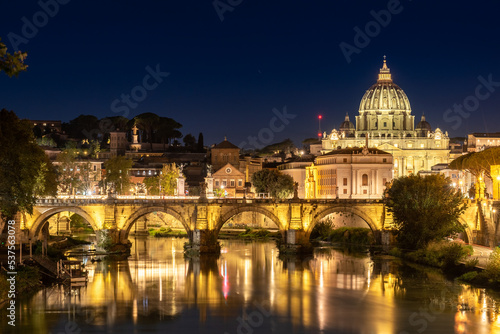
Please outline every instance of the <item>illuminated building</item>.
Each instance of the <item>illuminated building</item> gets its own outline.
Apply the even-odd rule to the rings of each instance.
[[[245,195],[245,174],[241,172],[235,167],[229,163],[228,163],[213,174],[214,186],[215,189],[219,189],[224,192],[224,197],[239,197],[243,198]]]
[[[338,149],[345,149],[365,146],[367,141],[369,147],[374,147],[393,155],[393,161],[394,177],[402,176],[429,170],[436,164],[449,162],[449,141],[448,134],[443,132],[438,128],[433,131],[430,125],[422,114],[421,120],[415,128],[409,99],[401,88],[393,82],[391,73],[384,58],[383,66],[380,70],[377,82],[368,89],[361,100],[355,126],[350,121],[347,115],[339,130],[333,129],[330,134],[324,133],[322,144],[322,153],[325,154]]]
[[[373,199],[382,198],[386,183],[392,180],[392,168],[393,164],[391,154],[380,150],[376,148],[357,148],[347,148],[332,151],[316,158],[315,163],[306,168],[305,191],[305,198],[356,198]]]
[[[467,148],[468,152],[476,152],[481,151],[490,147],[500,146],[500,132],[495,133],[473,133],[468,135],[467,145],[468,144]]]

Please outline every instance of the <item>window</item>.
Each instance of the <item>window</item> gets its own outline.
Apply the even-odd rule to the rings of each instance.
[[[367,174],[363,174],[362,177],[362,186],[368,186],[368,176]]]
[[[383,125],[385,127],[387,127],[387,122],[384,122]]]
[[[347,194],[347,189],[343,189],[343,194]]]
[[[386,163],[387,161],[387,159],[385,158],[383,158],[383,163]]]
[[[96,165],[92,166],[95,168],[92,170],[96,171],[97,170],[97,166]]]
[[[347,186],[347,181],[348,183],[347,178],[343,178],[343,185],[346,186]]]
[[[227,181],[225,180],[222,181],[222,186],[225,187],[227,186]]]
[[[343,162],[346,163],[347,163],[347,158],[343,158]]]
[[[235,180],[230,180],[230,187],[235,187]]]
[[[216,180],[215,182],[215,186],[218,187],[219,187],[219,180]]]
[[[242,179],[238,180],[238,187],[242,187],[242,180],[240,180]]]

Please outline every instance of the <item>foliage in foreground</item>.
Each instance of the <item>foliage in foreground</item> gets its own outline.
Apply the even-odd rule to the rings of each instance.
[[[485,270],[481,271],[476,270],[470,271],[460,276],[458,279],[462,281],[482,286],[485,286],[493,288],[500,288],[500,248],[496,247],[491,254]]]
[[[18,212],[26,212],[31,214],[37,197],[46,195],[50,196],[54,196],[57,190],[57,186],[55,170],[50,160],[43,150],[36,143],[30,123],[25,120],[20,120],[13,111],[9,111],[2,109],[0,114],[0,211],[3,216],[7,218],[11,218]]]
[[[27,56],[26,52],[17,51],[12,54],[8,53],[6,45],[0,41],[0,72],[3,72],[9,76],[9,77],[16,76],[22,71],[26,71],[28,66],[24,62]]]
[[[425,265],[427,265],[439,268],[449,268],[457,265],[468,256],[472,254],[471,246],[465,246],[458,243],[442,241],[438,242],[431,242],[425,248],[403,254],[403,257],[413,262]]]
[[[396,179],[386,190],[386,203],[389,211],[393,213],[394,223],[397,230],[397,242],[401,248],[414,250],[423,249],[433,240],[440,240],[447,236],[464,231],[464,227],[458,220],[461,214],[465,211],[466,207],[462,194],[452,187],[450,180],[441,175],[431,175],[423,177],[418,175],[411,175]]]
[[[21,266],[17,268],[16,285],[16,292],[18,295],[27,291],[34,291],[38,288],[42,286],[41,282],[41,276],[39,272],[37,267],[25,266]],[[0,301],[7,299],[8,292],[10,287],[5,274],[6,273],[0,272]]]

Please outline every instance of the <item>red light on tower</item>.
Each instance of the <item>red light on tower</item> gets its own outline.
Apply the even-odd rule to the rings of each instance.
[[[319,124],[318,131],[318,137],[322,138],[320,137],[322,137],[321,124],[322,115],[318,115],[318,126]]]

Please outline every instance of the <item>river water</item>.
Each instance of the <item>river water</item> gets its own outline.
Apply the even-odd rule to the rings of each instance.
[[[238,240],[223,240],[222,255],[218,258],[210,257],[193,260],[183,259],[183,244],[187,239],[169,239],[145,237],[133,239],[132,256],[124,261],[86,263],[90,281],[87,286],[74,291],[57,285],[18,299],[17,326],[13,328],[7,325],[5,306],[1,311],[1,333],[197,333],[464,333],[500,333],[500,296],[488,290],[474,288],[447,280],[435,270],[405,265],[398,260],[387,258],[371,258],[368,253],[349,254],[343,251],[327,247],[316,249],[314,256],[301,260],[280,260],[274,242],[246,242]]]

